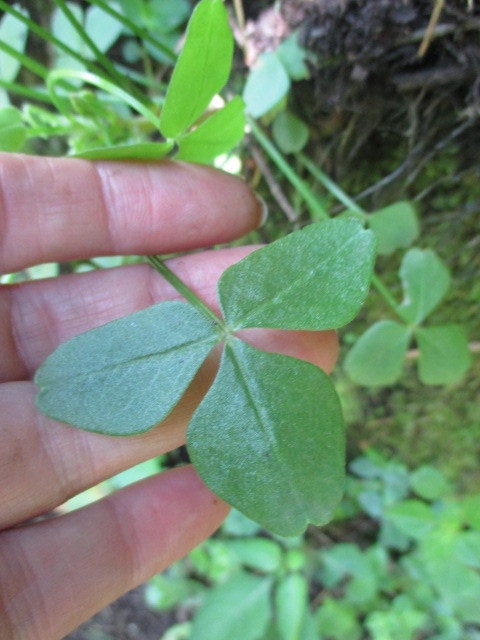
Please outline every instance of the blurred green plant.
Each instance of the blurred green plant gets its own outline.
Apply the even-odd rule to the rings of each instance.
[[[226,640],[230,638],[268,640],[414,640],[421,637],[437,640],[477,640],[480,636],[480,610],[477,603],[480,590],[480,494],[457,498],[453,487],[438,469],[426,464],[411,472],[403,463],[386,459],[373,449],[351,462],[345,497],[337,512],[337,519],[318,536],[312,527],[305,537],[283,538],[268,535],[238,512],[232,512],[216,538],[208,541],[164,574],[154,577],[146,586],[146,603],[155,610],[166,610],[177,606],[196,611],[191,622],[178,625],[180,637],[189,640]],[[357,530],[355,542],[348,541],[348,531]],[[173,626],[163,639],[177,637]]]

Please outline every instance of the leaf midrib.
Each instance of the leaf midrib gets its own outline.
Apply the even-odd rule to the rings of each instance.
[[[268,299],[256,306],[246,315],[238,321],[235,329],[246,328],[248,327],[247,323],[252,316],[255,317],[260,312],[262,312],[270,306],[278,306],[280,300],[286,295],[302,281],[307,282],[318,275],[322,264],[326,263],[322,263],[309,270],[307,275],[301,274],[296,278],[286,287],[280,291],[280,293]],[[334,254],[329,256],[329,261],[334,261],[341,252],[357,239],[357,235],[350,237]],[[276,298],[276,302],[272,301]]]
[[[264,422],[256,403],[248,382],[248,376],[243,370],[239,360],[236,356],[233,346],[229,345],[224,348],[229,349],[232,359],[233,365],[237,370],[244,383],[243,387],[257,417],[259,423],[268,441],[274,450],[277,457],[281,465],[286,471],[284,477],[292,490],[292,494],[303,513],[307,522],[309,518],[309,510],[305,501],[291,481],[289,472],[290,470],[289,465],[281,457],[276,440],[268,426]]]
[[[220,336],[211,336],[198,340],[191,340],[169,348],[163,351],[155,351],[150,353],[128,358],[113,364],[106,364],[99,368],[93,369],[87,372],[78,373],[74,372],[70,375],[65,375],[62,373],[57,377],[49,377],[46,382],[39,381],[39,385],[43,388],[48,386],[49,384],[56,383],[60,380],[60,387],[65,382],[75,379],[87,377],[94,374],[98,374],[106,370],[113,370],[129,364],[139,362],[154,357],[171,355],[177,351],[188,348],[195,345],[200,346],[212,342],[212,347],[221,340]]]

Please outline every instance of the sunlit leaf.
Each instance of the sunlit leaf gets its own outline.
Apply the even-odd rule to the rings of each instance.
[[[418,328],[415,333],[420,352],[418,364],[420,380],[425,384],[439,385],[456,383],[461,380],[471,364],[471,359],[467,337],[462,326],[454,324],[424,328]]]
[[[393,384],[400,376],[411,335],[409,328],[390,320],[386,320],[375,323],[359,338],[347,355],[345,362],[345,368],[350,378],[357,384],[368,386],[377,386]]]
[[[175,67],[167,92],[160,120],[160,130],[165,137],[174,138],[186,131],[203,113],[213,97],[223,88],[229,76],[233,53],[233,37],[228,22],[227,11],[221,0],[201,0],[194,10],[188,26],[185,44]]]
[[[7,13],[0,19],[0,40],[15,50],[20,53],[24,52],[27,39],[28,31],[27,25],[17,18],[9,13]],[[15,80],[21,67],[21,62],[0,49],[0,79],[9,82]],[[14,4],[13,8],[27,16],[29,12],[19,4]]]
[[[179,150],[175,157],[176,159],[199,163],[209,164],[218,156],[228,152],[242,139],[245,127],[244,104],[243,100],[237,96],[219,111],[212,115],[196,129],[179,140]]]
[[[226,270],[219,281],[219,295],[224,316],[228,323],[234,328],[261,327],[313,330],[336,328],[345,325],[354,318],[366,298],[372,273],[375,242],[372,232],[364,230],[355,219],[343,219],[320,222],[306,227],[252,253],[241,261]]]
[[[26,139],[26,128],[23,121],[21,112],[16,108],[7,106],[0,109],[0,151],[16,152],[21,150]]]
[[[84,27],[87,34],[93,41],[98,49],[103,53],[108,51],[120,36],[123,30],[123,26],[117,19],[101,9],[100,7],[92,6],[87,9],[85,16],[85,22]],[[96,55],[89,49],[84,52],[89,58],[94,59]]]
[[[415,248],[408,251],[405,255],[399,272],[404,290],[404,300],[401,306],[402,317],[408,322],[419,324],[431,313],[445,295],[450,285],[450,273],[432,249],[423,250]]]
[[[83,158],[91,160],[143,160],[147,161],[160,159],[166,156],[170,152],[173,147],[173,142],[143,143],[129,144],[107,147],[98,147],[77,152],[71,157]]]
[[[259,60],[255,67],[249,73],[243,94],[248,113],[256,118],[262,116],[273,108],[287,93],[290,87],[290,81],[286,70],[279,58],[274,52],[267,52],[260,56]]]
[[[233,337],[226,347],[219,372],[210,390],[193,416],[187,435],[187,445],[193,464],[206,483],[214,492],[248,516],[279,535],[297,535],[310,522],[321,524],[329,521],[342,492],[344,469],[344,430],[339,402],[330,379],[315,365],[283,355],[262,352]]]
[[[165,302],[148,308],[77,336],[61,345],[46,360],[37,372],[35,381],[41,390],[37,398],[37,406],[45,414],[55,419],[92,431],[115,435],[128,435],[148,430],[167,416],[180,399],[198,369],[219,338],[217,328],[192,306],[181,302]]]

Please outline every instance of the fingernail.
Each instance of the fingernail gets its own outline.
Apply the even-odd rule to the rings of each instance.
[[[267,204],[263,197],[261,196],[257,193],[255,193],[255,196],[260,205],[260,213],[259,222],[257,226],[257,228],[259,228],[263,226],[268,218],[269,213],[269,209]]]

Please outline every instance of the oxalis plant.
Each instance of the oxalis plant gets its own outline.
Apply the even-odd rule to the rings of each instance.
[[[260,351],[241,339],[237,332],[250,328],[264,328],[313,331],[339,328],[354,319],[367,294],[374,262],[374,237],[354,218],[315,223],[254,252],[224,272],[217,286],[222,318],[216,315],[156,256],[149,261],[186,299],[158,304],[75,337],[60,346],[42,365],[34,378],[40,389],[36,406],[48,416],[86,430],[114,436],[127,436],[142,433],[161,423],[175,407],[212,349],[220,343],[224,344],[217,377],[190,421],[186,440],[191,461],[208,487],[223,499],[272,532],[285,536],[299,534],[309,522],[319,525],[328,522],[342,494],[344,473],[344,428],[339,401],[331,380],[316,365],[284,355]],[[159,118],[140,101],[91,72],[53,71],[47,84],[60,110],[66,98],[58,91],[61,82],[74,79],[89,82],[120,97],[152,123],[156,123],[165,141],[89,149],[77,155],[93,158],[158,158],[168,153],[184,160],[205,162],[232,147],[242,137],[245,123],[241,98],[235,98],[220,111],[204,120],[202,115],[214,95],[224,87],[230,71],[233,43],[225,8],[220,0],[201,0],[190,20],[185,44],[174,71]]]

